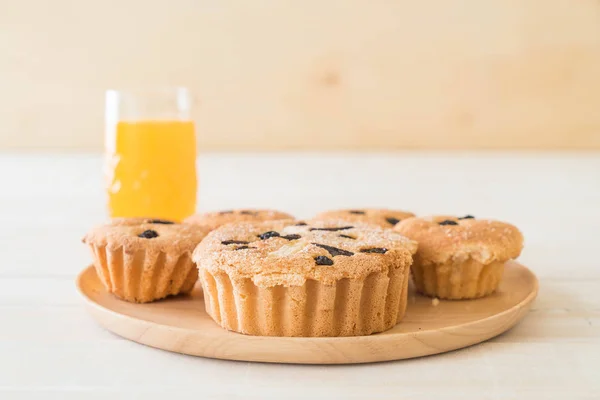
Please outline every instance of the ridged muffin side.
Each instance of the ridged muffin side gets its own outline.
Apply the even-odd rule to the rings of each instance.
[[[456,263],[452,261],[441,264],[427,264],[416,258],[411,268],[414,285],[417,291],[431,297],[436,297],[455,300],[480,298],[493,293],[500,284],[504,270],[504,262],[494,262],[485,264],[472,259]]]

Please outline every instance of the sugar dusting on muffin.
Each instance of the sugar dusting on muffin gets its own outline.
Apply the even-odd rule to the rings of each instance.
[[[370,209],[347,209],[326,211],[318,214],[314,217],[314,220],[343,220],[351,222],[374,224],[384,228],[391,228],[402,220],[415,216],[412,212],[386,209]]]
[[[225,210],[202,213],[188,217],[184,222],[189,224],[206,226],[211,229],[215,229],[227,223],[246,222],[254,222],[275,220],[294,219],[294,217],[287,213],[275,210],[263,209],[237,209],[233,210]]]

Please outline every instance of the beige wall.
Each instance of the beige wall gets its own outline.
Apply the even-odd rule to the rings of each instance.
[[[596,0],[345,0],[184,0],[66,1],[0,0],[0,148],[102,148],[103,89],[128,85],[175,84],[191,86],[202,101],[197,114],[203,149],[348,148],[463,148],[467,147],[600,148],[600,3]]]

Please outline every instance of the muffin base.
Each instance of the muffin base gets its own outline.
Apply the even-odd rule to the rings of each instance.
[[[424,264],[417,258],[411,267],[413,281],[418,292],[428,296],[454,300],[479,298],[493,293],[497,288],[502,278],[505,262],[494,262],[487,264],[483,264],[472,259],[462,262],[449,262],[442,264]]]
[[[310,337],[327,336],[361,336],[383,331],[391,328],[404,317],[407,302],[408,273],[410,268],[397,268],[388,273],[379,272],[370,274],[364,279],[341,279],[334,285],[326,285],[314,280],[308,280],[301,286],[286,286],[260,287],[254,284],[251,279],[233,280],[224,272],[213,274],[201,268],[201,274],[206,310],[213,320],[225,329],[249,335]]]
[[[191,259],[190,254],[186,254],[175,256],[162,252],[155,252],[151,253],[144,250],[129,252],[121,248],[114,250],[108,249],[104,246],[90,245],[94,260],[94,266],[99,277],[107,290],[123,300],[136,303],[145,303],[161,299],[171,295],[189,293],[193,288],[198,278],[198,271]]]

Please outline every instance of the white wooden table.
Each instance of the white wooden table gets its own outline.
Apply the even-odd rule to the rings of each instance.
[[[287,154],[234,154],[206,155],[199,158],[201,210],[238,207],[276,207],[306,218],[320,209],[339,207],[384,206],[410,210],[419,213],[452,213],[494,217],[516,223],[526,235],[526,248],[520,260],[536,272],[540,280],[540,294],[531,312],[519,326],[489,342],[451,353],[414,360],[350,366],[275,365],[194,358],[141,346],[104,331],[88,316],[75,289],[74,276],[91,261],[79,239],[87,229],[105,218],[100,155],[0,155],[0,219],[3,223],[0,235],[0,399],[52,399],[141,398],[145,399],[196,398],[356,398],[533,399],[600,399],[600,262],[597,252],[600,229],[600,154],[501,154],[398,153],[361,155]]]

